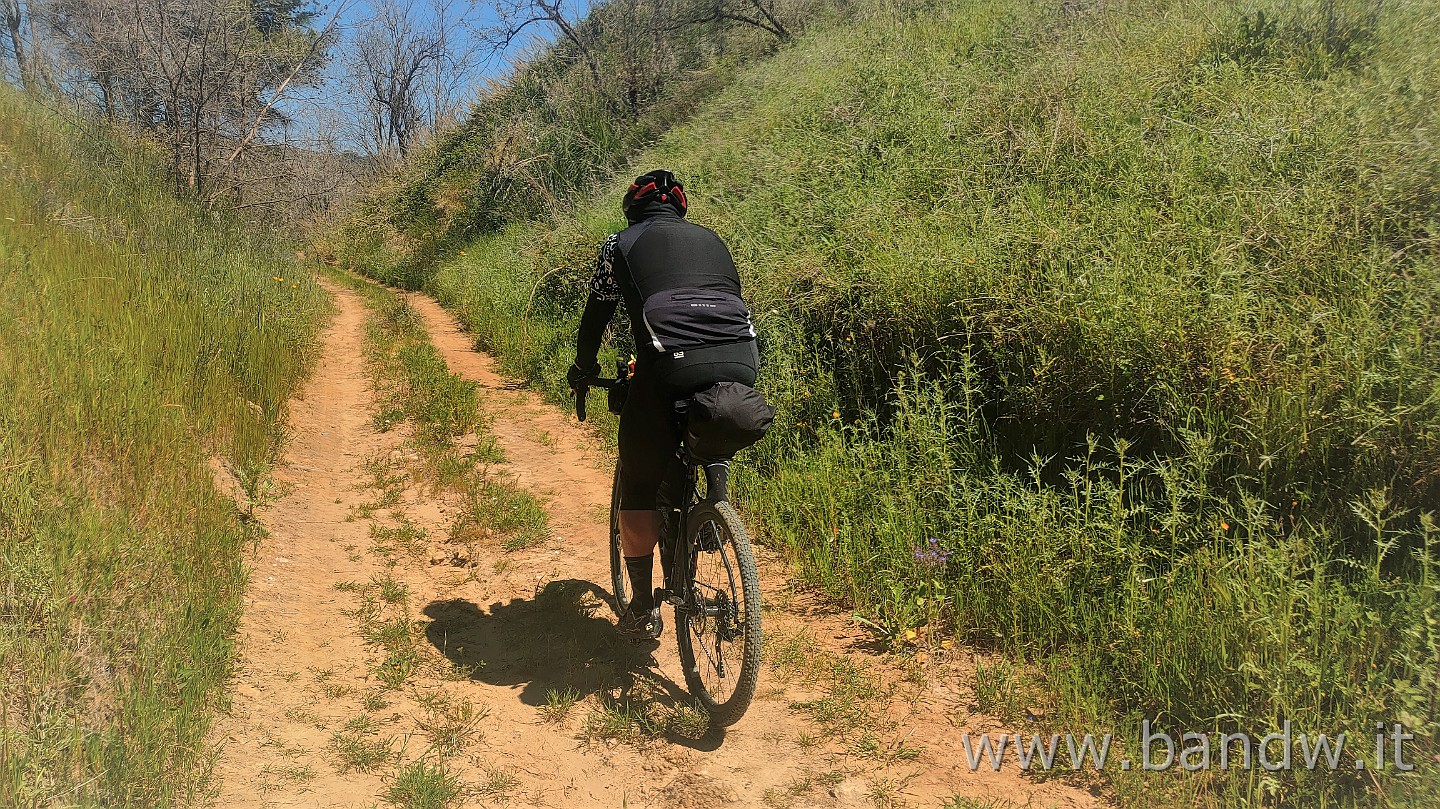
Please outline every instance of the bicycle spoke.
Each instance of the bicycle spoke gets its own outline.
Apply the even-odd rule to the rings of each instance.
[[[731,558],[733,544],[722,527],[712,521],[701,527],[696,555],[696,579],[694,583],[696,614],[692,624],[692,633],[706,664],[701,674],[713,696],[723,701],[728,694],[726,688],[729,678],[726,645],[743,636],[743,599],[740,595],[735,566]]]
[[[760,655],[759,592],[748,537],[729,503],[700,504],[697,517],[687,529],[690,545],[688,556],[692,573],[683,609],[676,617],[685,627],[681,648],[687,680],[710,712],[713,722],[730,726],[742,716],[754,695]]]

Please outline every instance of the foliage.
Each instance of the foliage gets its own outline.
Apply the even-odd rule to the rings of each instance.
[[[38,17],[45,25],[32,26],[32,36],[44,36],[39,48],[57,57],[50,92],[70,96],[93,114],[134,127],[165,146],[176,187],[212,201],[231,198],[257,175],[244,169],[257,136],[290,123],[275,102],[289,89],[319,82],[334,29],[312,30],[315,13],[295,0],[228,0],[200,3],[171,0],[139,4],[116,0],[50,0]]]
[[[451,774],[440,764],[432,765],[421,759],[401,769],[390,784],[385,795],[387,802],[398,809],[444,809],[455,805],[461,794],[461,786],[458,776]]]
[[[270,496],[267,471],[281,441],[285,403],[314,355],[316,330],[325,308],[323,293],[277,250],[256,242],[230,222],[206,221],[193,205],[174,200],[155,176],[164,174],[153,156],[101,129],[63,123],[0,89],[0,435],[0,615],[0,687],[0,805],[160,806],[198,801],[214,759],[206,738],[212,712],[223,700],[244,579],[240,552],[258,528],[217,491],[212,475],[235,482],[240,499],[253,503]]]
[[[423,445],[448,447],[453,439],[474,429],[481,424],[478,384],[450,372],[440,352],[430,343],[420,314],[404,300],[379,289],[368,295],[376,313],[367,326],[369,354],[381,377],[387,403],[386,410],[414,423],[418,438]]]
[[[573,35],[515,67],[514,74],[483,91],[467,121],[417,152],[397,177],[370,196],[328,242],[327,249],[347,263],[367,263],[375,277],[417,289],[434,267],[437,252],[515,221],[543,217],[592,191],[645,145],[692,114],[699,104],[726,84],[740,66],[775,51],[777,38],[761,29],[709,14],[709,5],[654,0],[599,4]],[[787,4],[762,3],[797,29],[801,21],[827,14],[828,3],[794,0]],[[376,248],[398,251],[398,260],[370,262]],[[582,59],[575,41],[586,45]]]

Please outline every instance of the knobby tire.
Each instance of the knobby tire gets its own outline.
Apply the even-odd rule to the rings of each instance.
[[[727,502],[699,502],[688,515],[686,548],[690,556],[690,573],[694,574],[701,536],[707,524],[713,523],[725,533],[721,540],[730,547],[721,551],[721,556],[731,555],[734,559],[724,559],[728,585],[742,599],[744,619],[737,637],[728,641],[718,641],[715,622],[696,619],[685,605],[675,607],[675,629],[677,644],[688,688],[710,715],[713,725],[731,726],[744,715],[754,697],[760,670],[762,640],[759,577],[748,533],[734,508]],[[734,678],[734,688],[722,702],[711,692],[705,681],[706,672],[718,677],[710,646],[717,646],[726,661],[739,664],[739,672],[730,671],[725,679]],[[706,636],[698,646],[692,632],[702,626]]]
[[[612,580],[612,591],[614,598],[615,613],[618,617],[624,614],[629,604],[628,575],[624,560],[621,539],[619,517],[620,493],[620,467],[617,461],[612,487],[612,496],[610,514],[610,557]]]

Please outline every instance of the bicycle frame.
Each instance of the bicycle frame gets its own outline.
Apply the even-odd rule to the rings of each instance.
[[[660,547],[664,585],[656,591],[656,601],[682,608],[694,614],[701,612],[693,582],[694,571],[687,564],[694,558],[693,550],[686,545],[691,535],[690,517],[694,506],[700,502],[698,486],[699,473],[703,469],[706,481],[706,502],[728,501],[728,483],[729,461],[704,462],[690,454],[682,441],[672,462],[672,471],[662,483],[656,504],[667,514],[679,513],[673,524],[669,518],[660,527]],[[683,435],[684,403],[675,407],[677,434]],[[712,608],[704,610],[708,614],[716,614]]]
[[[748,533],[728,501],[729,460],[710,461],[694,456],[682,437],[664,472],[657,498],[662,585],[654,590],[655,604],[672,606],[676,617],[676,638],[687,684],[709,713],[712,721],[727,727],[740,719],[750,705],[758,681],[762,640],[759,611],[760,587]],[[612,499],[610,553],[617,615],[626,609],[627,574],[621,562],[622,549],[616,500]],[[584,417],[584,395],[589,384],[614,390],[628,381],[628,368],[617,362],[617,380],[593,378],[576,387],[576,415]],[[686,434],[689,400],[677,402],[672,413],[677,437]],[[617,497],[621,470],[617,467],[612,498]],[[612,396],[611,411],[617,409],[616,397]]]

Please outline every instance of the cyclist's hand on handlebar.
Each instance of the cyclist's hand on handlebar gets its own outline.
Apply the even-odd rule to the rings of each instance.
[[[591,380],[599,376],[601,369],[599,364],[595,363],[592,368],[588,369],[582,368],[576,363],[572,363],[566,375],[567,384],[573,390],[577,390]]]

